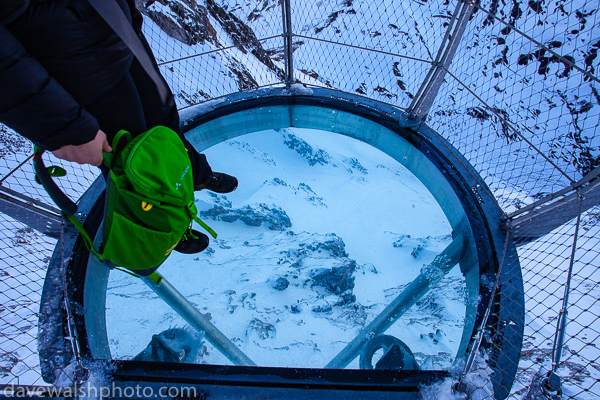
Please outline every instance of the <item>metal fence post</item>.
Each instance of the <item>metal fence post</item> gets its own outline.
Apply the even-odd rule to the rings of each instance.
[[[290,0],[283,0],[281,4],[282,4],[282,15],[283,31],[284,47],[285,69],[285,79],[286,87],[289,89],[293,81],[293,65],[292,52],[293,54],[292,45],[292,31],[291,8],[291,4]]]
[[[411,117],[423,120],[426,118],[443,82],[448,68],[452,61],[470,18],[476,9],[475,2],[471,0],[458,0],[458,2],[450,23],[435,60],[432,61],[432,66],[412,102],[407,110]]]

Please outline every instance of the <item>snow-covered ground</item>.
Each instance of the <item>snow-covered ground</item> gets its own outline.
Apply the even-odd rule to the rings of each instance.
[[[36,231],[2,214],[0,225],[0,241],[2,245],[0,252],[0,383],[43,384],[39,371],[39,358],[37,352],[38,314],[40,297],[48,259],[39,255],[43,254],[49,256],[54,247],[56,241],[48,238]]]
[[[521,394],[527,391],[534,374],[541,370],[546,373],[551,367],[551,355],[558,314],[562,306],[575,231],[575,219],[537,241],[530,243],[519,248],[519,255],[523,271],[525,294],[526,323],[519,371],[513,389],[513,393]],[[600,325],[600,306],[597,293],[600,280],[600,271],[598,267],[598,253],[600,249],[600,227],[597,222],[598,208],[582,215],[582,223],[578,233],[577,250],[574,255],[573,274],[567,308],[568,316],[564,348],[558,373],[563,380],[565,394],[578,399],[596,400],[600,395],[600,390],[596,383],[600,377],[596,362],[600,356],[598,348]],[[591,388],[584,392],[582,388]]]
[[[290,128],[285,130],[260,132],[239,137],[212,147],[205,152],[214,170],[229,172],[238,177],[240,184],[234,193],[223,195],[199,192],[195,198],[202,217],[219,235],[205,252],[195,255],[174,254],[159,271],[258,365],[277,366],[323,367],[418,275],[422,266],[427,264],[450,243],[451,228],[442,211],[426,188],[405,168],[385,154],[361,142],[331,133]],[[447,368],[453,362],[460,342],[465,311],[465,283],[458,268],[437,285],[387,332],[408,344],[423,368]],[[186,324],[142,283],[124,273],[112,272],[110,279],[107,302],[107,325],[113,358],[130,358],[144,349],[154,333]],[[208,352],[198,359],[204,363],[229,363],[209,345]],[[350,367],[358,367],[357,359]]]

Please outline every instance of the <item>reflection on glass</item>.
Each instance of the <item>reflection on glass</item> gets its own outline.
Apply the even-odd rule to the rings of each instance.
[[[453,243],[453,232],[446,216],[432,195],[410,171],[388,155],[360,141],[324,131],[291,128],[251,133],[219,144],[204,151],[214,170],[236,175],[240,183],[237,191],[225,195],[203,192],[196,192],[196,203],[201,216],[219,235],[204,252],[193,255],[173,254],[158,271],[258,366],[324,368],[399,296],[412,290],[418,277],[427,276],[429,283],[414,305],[403,312],[396,322],[373,339],[348,361],[331,367],[366,368],[377,366],[378,360],[396,344],[396,353],[381,361],[378,368],[398,368],[398,360],[409,353],[416,364],[405,363],[403,368],[446,369],[454,361],[462,341],[467,299],[465,279],[457,265],[444,275],[433,260]],[[111,273],[106,305],[107,329],[113,359],[161,357],[166,361],[218,364],[232,364],[200,335],[189,328],[181,318],[139,280],[115,270]]]

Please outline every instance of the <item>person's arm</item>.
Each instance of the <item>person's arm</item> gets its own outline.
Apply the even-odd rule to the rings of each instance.
[[[30,56],[18,40],[0,23],[0,122],[4,123],[37,145],[47,150],[57,152],[58,157],[77,162],[97,165],[101,164],[101,150],[110,150],[104,134],[100,131],[97,120],[80,106],[73,98],[45,69],[37,60]],[[74,156],[72,152],[79,152],[79,156]],[[100,141],[104,135],[104,142]]]

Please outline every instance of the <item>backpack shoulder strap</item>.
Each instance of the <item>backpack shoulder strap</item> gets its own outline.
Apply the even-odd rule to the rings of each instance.
[[[163,101],[167,99],[169,94],[169,90],[165,82],[156,69],[149,55],[135,31],[120,7],[115,0],[88,0],[91,5],[130,49],[142,66],[145,71],[154,82]]]
[[[88,250],[98,261],[103,262],[98,251],[94,245],[94,243],[92,239],[87,232],[83,226],[79,221],[76,216],[69,214],[63,213],[66,219],[70,221],[80,233],[83,239],[85,246]]]

